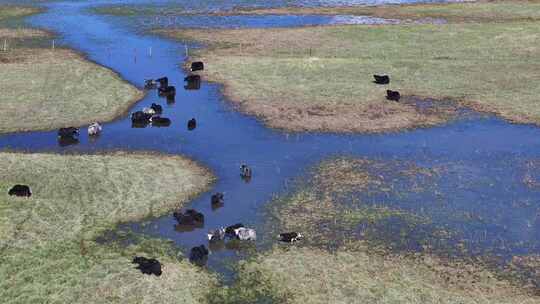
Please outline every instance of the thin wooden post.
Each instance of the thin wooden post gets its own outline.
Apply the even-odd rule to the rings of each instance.
[[[54,51],[55,47],[55,41],[53,38],[52,43],[52,48]]]
[[[3,50],[5,52],[7,52],[7,39],[4,39]]]

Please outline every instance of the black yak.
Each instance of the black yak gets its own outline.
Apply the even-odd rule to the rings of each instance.
[[[400,93],[397,91],[387,90],[387,94],[386,99],[389,100],[398,102],[400,99]]]
[[[167,77],[163,77],[155,80],[160,83],[160,88],[164,88],[168,86],[168,79]]]
[[[149,119],[153,127],[166,127],[170,126],[171,122],[172,121],[168,118],[157,116],[155,116]]]
[[[190,75],[186,77],[185,76],[184,81],[188,83],[183,87],[187,90],[199,90],[201,85],[201,79],[199,75]]]
[[[155,114],[162,114],[163,109],[162,106],[155,103],[152,103],[150,107],[150,108],[154,110]]]
[[[204,70],[204,66],[203,62],[199,61],[195,62],[194,61],[191,65],[191,69],[192,73],[194,71]]]
[[[374,82],[377,84],[389,84],[390,80],[389,76],[385,75],[373,75],[373,76],[375,80]]]
[[[188,130],[190,130],[190,131],[195,129],[196,127],[196,123],[197,125],[195,118],[193,118],[188,121],[187,126]]]
[[[144,257],[140,257],[136,256],[131,263],[138,264],[137,269],[138,269],[144,274],[160,276],[162,273],[161,265],[159,261],[155,259],[148,259]]]
[[[174,218],[175,217],[179,224],[188,225],[200,225],[204,224],[204,215],[201,213],[193,209],[189,209],[182,213],[181,211],[177,211],[173,213]]]
[[[199,245],[201,246],[194,247],[191,249],[189,258],[190,262],[199,266],[201,266],[205,265],[208,258],[209,251],[207,249],[204,245]]]
[[[30,197],[32,194],[29,186],[17,184],[18,185],[13,186],[8,192],[9,195],[11,196],[26,197]]]

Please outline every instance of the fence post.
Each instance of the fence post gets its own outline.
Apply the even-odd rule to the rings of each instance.
[[[53,38],[52,43],[52,48],[54,51],[55,47],[55,41]]]
[[[7,39],[4,39],[3,50],[5,52],[7,52]]]

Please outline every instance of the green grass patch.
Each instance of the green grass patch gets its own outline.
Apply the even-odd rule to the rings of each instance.
[[[450,266],[432,258],[413,259],[394,256],[382,256],[362,251],[352,251],[346,250],[333,253],[324,250],[312,248],[293,247],[285,249],[275,248],[251,260],[239,264],[239,282],[227,289],[219,291],[218,296],[213,296],[220,303],[406,303],[461,303],[465,304],[494,303],[538,303],[539,299],[504,281],[496,279],[493,273],[486,271],[477,272],[472,266],[463,264]]]
[[[208,63],[204,73],[208,79],[225,83],[225,93],[245,111],[259,116],[271,126],[294,130],[377,131],[424,125],[431,125],[445,119],[438,116],[427,117],[404,103],[396,104],[385,101],[385,90],[389,88],[399,90],[404,96],[422,96],[440,99],[450,98],[483,111],[494,112],[512,121],[527,123],[540,123],[540,89],[539,75],[540,67],[534,59],[540,55],[540,22],[506,22],[502,23],[464,23],[437,25],[425,24],[418,25],[346,26],[313,27],[289,29],[191,30],[164,30],[160,32],[179,39],[201,41],[209,46],[193,56]],[[387,87],[373,84],[372,75],[382,73],[391,75],[391,84]]]
[[[79,126],[96,121],[109,121],[124,113],[136,101],[142,97],[142,93],[136,88],[122,80],[117,74],[108,69],[91,62],[74,52],[66,49],[24,49],[14,48],[5,53],[0,53],[0,67],[3,71],[0,75],[0,89],[3,93],[0,97],[0,133],[36,130],[47,130],[70,126]]]
[[[127,154],[74,156],[70,155],[0,153],[0,161],[4,164],[0,170],[0,233],[2,237],[0,248],[5,247],[27,248],[54,241],[92,239],[104,231],[121,222],[140,220],[146,217],[162,215],[190,200],[195,195],[207,189],[212,180],[211,174],[191,161],[178,157],[164,157],[157,155],[137,155]],[[8,196],[8,190],[15,184],[26,184],[31,187],[33,194],[31,198],[27,199]],[[151,174],[158,169],[160,174]]]
[[[111,120],[126,112],[131,105],[142,97],[142,92],[124,81],[114,72],[87,60],[81,55],[73,51],[65,49],[51,49],[53,34],[43,30],[21,27],[24,17],[41,12],[40,8],[12,6],[0,6],[0,78],[0,133],[39,130],[48,130],[71,126],[79,126],[97,121],[102,122]]]
[[[0,295],[4,303],[173,303],[180,300],[184,303],[203,303],[207,292],[217,286],[217,278],[201,269],[193,266],[178,253],[176,254],[171,244],[163,241],[149,240],[125,247],[114,245],[99,245],[91,241],[80,243],[71,240],[61,241],[48,242],[45,246],[28,248],[23,250],[9,249],[3,251],[0,260]],[[163,274],[159,277],[142,274],[131,262],[135,255],[157,258],[162,265]]]
[[[0,269],[0,293],[3,303],[100,303],[111,302],[134,303],[171,303],[181,299],[186,303],[202,303],[207,292],[217,285],[217,278],[191,265],[172,244],[162,240],[136,239],[126,247],[120,240],[99,244],[94,241],[100,234],[120,223],[161,215],[181,206],[199,193],[206,190],[213,179],[208,171],[191,161],[177,156],[162,156],[155,154],[67,155],[0,153],[0,161],[3,165],[0,171]],[[144,275],[130,263],[134,255],[159,258],[163,273],[160,277]],[[7,192],[15,184],[28,184],[32,190],[31,198],[19,198],[8,196]],[[150,174],[158,169],[160,174]]]

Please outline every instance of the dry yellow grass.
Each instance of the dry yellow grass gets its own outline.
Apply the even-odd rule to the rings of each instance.
[[[4,49],[3,48],[4,39],[6,38],[7,46],[12,45],[9,43],[11,39],[16,39],[39,38],[43,38],[52,36],[46,31],[38,29],[24,28],[12,29],[0,28],[0,50]]]

